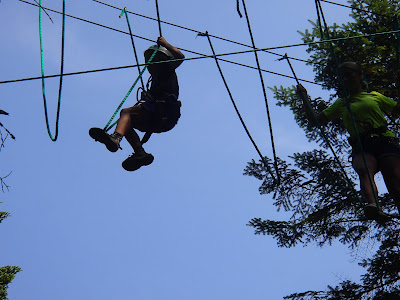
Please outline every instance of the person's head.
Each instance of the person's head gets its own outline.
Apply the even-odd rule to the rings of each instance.
[[[166,48],[162,46],[154,45],[153,45],[144,51],[145,62],[147,63],[154,52],[156,49],[157,51],[151,62],[165,61],[167,60],[174,59],[174,57],[170,51]],[[148,67],[148,71],[152,74],[155,72],[161,72],[167,70],[169,67],[170,63],[166,62],[167,63],[161,63],[152,65],[151,63]]]
[[[363,79],[363,72],[360,66],[356,63],[351,61],[349,61],[342,63],[339,67],[340,73],[342,77],[344,84],[346,88],[349,93],[361,91],[361,90],[366,89],[367,85],[362,79]]]

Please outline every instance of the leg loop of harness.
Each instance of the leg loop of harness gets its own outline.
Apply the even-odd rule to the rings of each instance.
[[[150,130],[146,132],[141,141],[142,144],[146,143],[149,139],[153,132],[159,133],[168,131],[174,127],[178,121],[180,116],[180,112],[181,102],[177,99],[175,95],[171,94],[165,98],[153,101],[154,105],[154,116],[153,123]]]

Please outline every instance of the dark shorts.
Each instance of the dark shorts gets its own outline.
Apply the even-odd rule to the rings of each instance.
[[[151,113],[151,131],[157,133],[165,132],[171,130],[177,123],[181,115],[180,110],[181,103],[176,98],[174,95],[173,95],[154,101],[145,101],[139,104]]]
[[[378,160],[383,158],[387,156],[395,156],[400,157],[400,152],[399,139],[391,137],[369,137],[365,138],[362,138],[363,149],[365,153],[371,154],[373,156]],[[352,152],[351,156],[353,157],[357,154],[361,153],[360,148],[357,141],[351,142],[352,148]]]

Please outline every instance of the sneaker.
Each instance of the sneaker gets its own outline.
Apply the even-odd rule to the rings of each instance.
[[[110,152],[115,152],[119,149],[121,148],[119,144],[118,140],[115,139],[104,130],[99,128],[91,128],[89,131],[89,135],[96,141],[103,143]]]
[[[138,169],[142,166],[150,165],[153,161],[155,157],[151,154],[147,153],[141,154],[136,154],[134,153],[127,158],[127,159],[122,162],[122,167],[127,171],[134,171]]]

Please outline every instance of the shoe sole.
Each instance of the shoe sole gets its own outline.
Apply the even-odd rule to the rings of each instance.
[[[118,150],[118,146],[111,140],[109,136],[103,129],[99,128],[92,128],[89,130],[89,134],[94,140],[99,142],[105,145],[107,149],[111,152],[115,152]]]
[[[127,171],[135,171],[139,169],[140,167],[150,165],[154,160],[154,156],[150,154],[149,154],[142,159],[129,159],[129,158],[122,162],[122,167]]]

